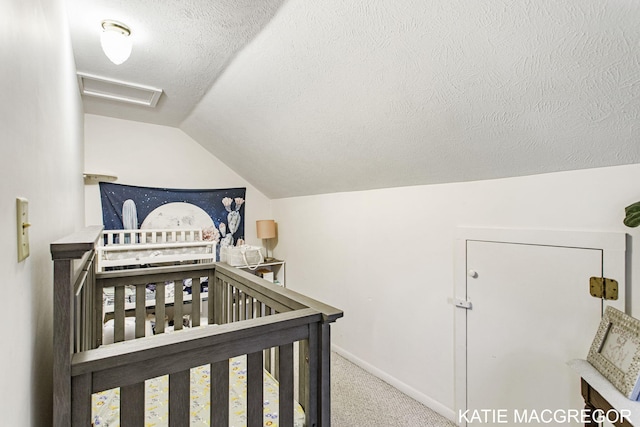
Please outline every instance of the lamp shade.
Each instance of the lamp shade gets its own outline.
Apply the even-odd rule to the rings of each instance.
[[[101,45],[105,54],[114,64],[119,65],[126,61],[130,56],[132,49],[132,43],[129,37],[130,35],[130,30],[123,24],[113,21],[105,21],[102,23],[103,31],[101,34]]]
[[[257,234],[258,239],[270,239],[276,237],[276,225],[274,220],[256,220]]]

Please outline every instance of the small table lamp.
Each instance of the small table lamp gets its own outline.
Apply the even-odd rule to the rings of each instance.
[[[274,259],[268,256],[268,241],[276,237],[276,225],[274,220],[256,220],[257,233],[257,237],[260,239],[267,240],[267,244],[265,247],[267,254],[264,261],[270,261]]]

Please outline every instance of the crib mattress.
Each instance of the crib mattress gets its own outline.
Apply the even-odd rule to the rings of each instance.
[[[242,427],[247,425],[246,405],[246,355],[230,359],[230,396],[229,400],[230,420],[229,426],[236,427]],[[191,401],[190,426],[209,426],[210,388],[209,379],[210,375],[209,364],[191,369]],[[145,394],[145,427],[151,427],[168,426],[168,375],[146,381]],[[119,427],[119,410],[120,402],[119,389],[113,389],[92,395],[92,418],[94,426]],[[279,423],[279,405],[278,382],[265,370],[264,375],[264,426],[278,427]],[[305,415],[301,406],[296,402],[294,406],[294,427],[304,427]]]

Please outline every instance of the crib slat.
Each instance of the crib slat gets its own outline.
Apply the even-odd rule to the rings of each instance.
[[[264,369],[269,372],[271,372],[271,350],[272,349],[268,348],[263,350],[264,356]],[[265,305],[264,308],[264,316],[267,316],[271,314],[272,308]]]
[[[234,288],[234,301],[235,305],[234,314],[232,321],[235,322],[240,320],[240,308],[242,293],[240,289],[236,288]]]
[[[297,399],[305,409],[308,404],[308,389],[309,379],[308,364],[309,348],[307,340],[298,341],[298,392]],[[306,421],[310,421],[308,417]]]
[[[76,318],[77,329],[76,338],[76,346],[75,344],[76,351],[84,351],[88,350],[87,346],[88,342],[87,330],[88,320],[90,313],[90,309],[87,298],[89,290],[83,287],[80,291],[80,294],[76,296],[75,300],[77,317]]]
[[[246,320],[245,319],[246,295],[240,290],[238,290],[237,311],[236,321]]]
[[[233,322],[235,306],[234,301],[235,303],[235,289],[234,287],[230,285],[225,283],[225,285],[224,285],[227,290],[228,294],[227,303],[227,311],[226,322],[224,323],[229,323]]]
[[[222,280],[220,280],[223,294],[223,300],[222,304],[223,309],[221,321],[221,324],[230,322],[231,315],[232,299],[233,301],[232,289],[229,285]]]
[[[280,419],[279,424],[284,426],[293,425],[294,403],[294,384],[293,361],[293,343],[279,347],[279,371],[280,375],[279,382],[279,407]]]
[[[239,310],[239,315],[238,320],[245,320],[247,311],[246,309],[247,303],[247,297],[246,293],[242,292],[239,293],[240,297],[238,308]]]
[[[225,284],[225,288],[227,289],[227,296],[228,294],[227,302],[227,314],[225,323],[229,323],[233,322],[235,304],[234,303],[236,296],[235,288],[231,285]]]
[[[237,320],[246,320],[247,312],[247,301],[248,297],[246,293],[243,291],[239,292],[240,296],[239,315],[239,316]]]
[[[211,397],[210,414],[211,426],[229,426],[229,360],[224,360],[219,362],[211,364]]]
[[[280,348],[276,347],[271,349],[274,355],[274,370],[272,373],[276,380],[280,381],[280,370],[279,372],[280,364],[279,362],[280,358],[280,354],[279,349]]]
[[[125,291],[124,287],[120,286],[116,286],[114,290],[114,342],[119,342],[124,341],[125,337],[124,323],[125,317],[125,313],[124,309],[125,303]]]
[[[268,371],[270,370],[271,363],[270,350],[268,349],[264,349],[263,351],[264,369]],[[256,317],[262,317],[267,315],[267,310],[269,309],[264,303],[260,302],[259,301],[259,305]]]
[[[183,329],[183,285],[182,280],[176,280],[174,283],[174,330],[179,330]]]
[[[140,338],[145,336],[146,305],[146,287],[144,284],[136,285],[136,293],[135,322],[135,337]]]
[[[276,380],[278,379],[278,371],[279,367],[278,362],[278,353],[277,348],[267,348],[263,350],[264,354],[264,369],[268,372],[273,375]],[[276,314],[277,312],[273,307],[265,306],[265,316]]]
[[[145,384],[143,382],[127,386],[121,387],[120,401],[121,409],[121,424],[120,422],[121,427],[138,427],[144,425],[144,400]]]
[[[94,333],[95,339],[95,347],[102,345],[102,339],[104,316],[104,291],[102,285],[97,281],[95,281],[96,291],[95,289],[94,298],[95,313],[94,316],[94,325],[95,329]]]
[[[155,318],[155,333],[158,334],[164,333],[165,327],[165,283],[156,283],[156,295]]]
[[[195,327],[200,326],[201,312],[201,296],[200,277],[196,278],[192,278],[192,288],[191,286],[192,294],[192,300],[191,307],[192,305],[191,320],[192,326]]]
[[[253,353],[247,355],[247,427],[261,427],[263,423],[263,360],[262,351]]]
[[[221,303],[223,300],[212,270],[209,274],[208,279],[208,290],[209,294],[207,304],[208,302],[208,324],[213,324],[217,322],[217,314],[218,310],[217,307],[224,307]]]
[[[189,426],[190,397],[190,370],[187,370],[169,375],[169,426]]]
[[[79,310],[79,319],[80,323],[79,332],[77,335],[77,340],[80,340],[78,347],[78,351],[84,351],[88,350],[87,345],[90,337],[87,335],[89,322],[88,320],[91,313],[90,308],[88,302],[88,294],[91,291],[83,286],[78,297],[80,305]]]
[[[209,297],[209,324],[221,324],[225,323],[225,316],[227,304],[227,301],[224,284],[222,280],[214,275],[210,274],[209,281],[210,293],[212,288],[215,296],[213,298]],[[213,288],[211,287],[213,283]]]
[[[249,300],[249,296],[247,293],[243,292],[242,305],[241,307],[242,311],[242,320],[250,319],[249,318],[249,313],[248,308]]]
[[[95,285],[95,262],[90,265],[88,284],[93,284],[91,292],[91,303],[92,311],[89,316],[93,316],[90,322],[92,329],[90,336],[91,338],[91,348],[93,349],[98,347],[100,338],[98,336],[98,331],[100,336],[102,335],[102,331],[97,326],[102,326],[101,317],[97,317],[95,313],[102,313],[103,294]],[[95,298],[97,294],[98,298]]]

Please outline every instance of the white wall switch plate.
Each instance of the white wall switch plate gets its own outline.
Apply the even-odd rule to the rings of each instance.
[[[17,198],[17,230],[18,252],[18,262],[21,262],[29,256],[29,234],[28,229],[31,225],[28,220],[28,200],[24,198]]]

